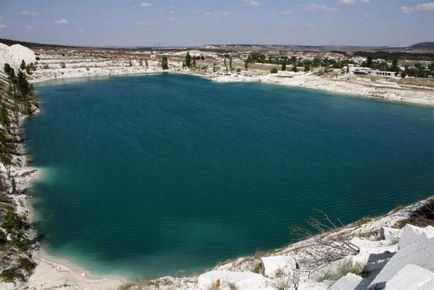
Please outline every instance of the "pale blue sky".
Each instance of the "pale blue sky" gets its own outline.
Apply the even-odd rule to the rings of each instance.
[[[39,42],[84,45],[129,46],[151,46],[158,43],[163,46],[241,43],[276,44],[331,45],[376,45],[405,46],[422,41],[434,41],[434,1],[417,0],[236,0],[70,0],[0,0],[0,37]]]

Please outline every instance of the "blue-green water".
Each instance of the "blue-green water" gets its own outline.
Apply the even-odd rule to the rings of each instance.
[[[43,177],[34,185],[35,194],[34,203],[39,219],[36,225],[45,245],[51,253],[67,257],[97,273],[114,273],[137,277],[188,273],[209,267],[222,260],[253,253],[257,250],[282,246],[294,240],[287,227],[294,224],[302,224],[319,209],[347,223],[364,216],[383,213],[400,204],[409,203],[434,193],[434,109],[379,102],[345,96],[337,96],[306,90],[259,84],[218,84],[199,78],[176,75],[155,75],[71,82],[52,82],[36,86],[43,112],[26,123],[28,146],[34,165],[44,169]]]

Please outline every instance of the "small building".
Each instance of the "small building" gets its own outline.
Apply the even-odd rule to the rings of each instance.
[[[386,71],[372,70],[370,74],[375,76],[390,77],[394,77],[396,76],[396,72],[390,71]]]
[[[349,72],[353,74],[366,75],[378,76],[383,77],[394,77],[396,76],[396,72],[392,71],[386,71],[374,70],[370,68],[364,67],[358,67],[350,66],[349,68]]]
[[[355,74],[359,74],[366,75],[370,74],[372,70],[371,68],[363,67],[357,67],[351,66],[353,67],[349,67],[349,72]]]

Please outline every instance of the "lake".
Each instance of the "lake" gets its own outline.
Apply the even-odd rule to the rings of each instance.
[[[37,84],[36,90],[41,102],[41,114],[26,120],[27,147],[34,166],[41,169],[41,178],[34,182],[32,202],[36,213],[36,228],[48,253],[65,257],[95,273],[125,275],[132,278],[143,278],[164,275],[185,275],[211,267],[220,261],[286,245],[295,240],[289,229],[290,225],[304,225],[309,217],[318,215],[318,210],[326,212],[329,216],[347,223],[365,216],[382,214],[401,204],[410,203],[434,194],[434,109],[389,103],[296,88],[255,83],[215,83],[202,78],[172,74],[55,81]]]

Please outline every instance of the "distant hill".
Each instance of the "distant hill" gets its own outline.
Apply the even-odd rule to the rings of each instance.
[[[410,47],[410,48],[415,49],[434,49],[434,42],[421,42],[416,44],[415,44]]]
[[[20,44],[24,46],[32,48],[47,47],[71,47],[69,46],[61,45],[45,44],[30,42],[20,41],[16,40],[6,39],[0,38],[0,42],[9,46],[15,44]]]

